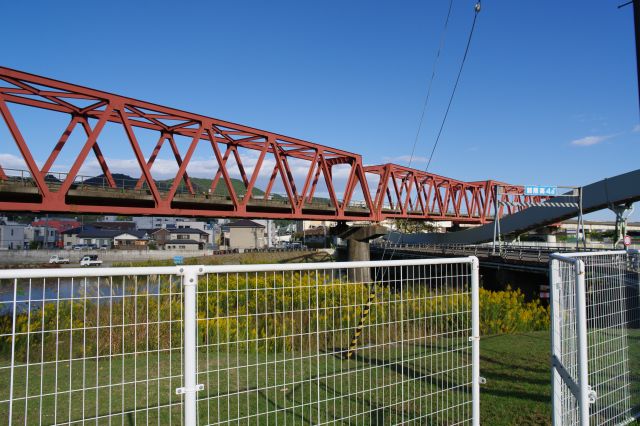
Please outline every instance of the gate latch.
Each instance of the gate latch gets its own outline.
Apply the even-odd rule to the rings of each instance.
[[[194,393],[199,391],[204,390],[204,384],[198,384],[193,388],[189,389],[185,387],[176,388],[176,394],[179,395],[189,393]]]

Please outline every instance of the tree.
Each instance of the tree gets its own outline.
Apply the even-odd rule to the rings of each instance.
[[[424,221],[413,220],[403,219],[396,219],[395,223],[397,230],[403,233],[415,233],[427,231],[428,232],[435,232],[436,228],[432,223],[428,223]]]

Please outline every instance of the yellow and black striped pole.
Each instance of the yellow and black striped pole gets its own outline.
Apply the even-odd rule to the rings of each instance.
[[[358,343],[358,341],[361,335],[366,321],[369,315],[371,307],[376,297],[375,284],[372,284],[370,293],[367,301],[364,306],[361,318],[357,326],[353,337],[351,341],[349,349],[344,357],[348,360],[352,357],[356,350]]]

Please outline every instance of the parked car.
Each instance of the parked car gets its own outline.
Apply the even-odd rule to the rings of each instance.
[[[56,255],[52,255],[49,260],[49,263],[52,264],[66,264],[70,263],[69,258],[64,258],[60,256]]]
[[[83,245],[79,244],[73,246],[73,250],[81,250],[85,247]]]
[[[86,267],[93,266],[100,266],[103,262],[99,260],[97,255],[85,255],[80,261],[80,266],[88,266]]]

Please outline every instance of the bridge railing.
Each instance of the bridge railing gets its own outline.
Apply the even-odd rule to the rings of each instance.
[[[550,253],[559,252],[571,252],[575,251],[575,244],[571,246],[538,246],[516,245],[505,244],[500,248],[493,249],[492,244],[477,244],[473,245],[459,244],[413,244],[382,242],[377,242],[373,241],[371,247],[375,250],[382,250],[387,257],[401,252],[403,257],[419,256],[422,253],[427,253],[431,255],[454,256],[475,256],[489,258],[494,257],[504,259],[535,263],[548,262]],[[581,251],[588,252],[594,252],[602,249],[599,247],[588,247],[586,248],[581,248]]]
[[[412,422],[424,424],[479,423],[479,328],[477,259],[468,258],[341,263],[36,270],[0,270],[0,423],[5,424],[116,423],[139,424],[325,424],[338,422],[396,424]]]

